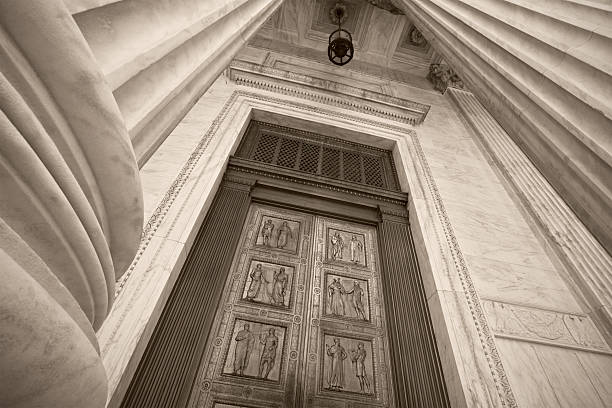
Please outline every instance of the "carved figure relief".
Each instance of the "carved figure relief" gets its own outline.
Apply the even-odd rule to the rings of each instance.
[[[276,249],[286,251],[293,253],[297,253],[300,225],[299,221],[287,220],[270,216],[263,216],[256,241],[256,245],[266,247],[272,249]]]
[[[264,335],[260,335],[259,341],[263,346],[263,350],[261,354],[259,365],[259,377],[267,380],[271,370],[274,368],[276,359],[278,344],[278,338],[275,333],[275,328],[269,328],[268,333]]]
[[[355,263],[360,263],[361,258],[363,250],[363,244],[358,240],[357,239],[355,235],[353,234],[351,238],[350,245],[351,261]]]
[[[344,348],[340,343],[340,339],[336,337],[333,340],[333,345],[326,344],[326,353],[329,358],[329,367],[327,379],[328,388],[335,391],[339,391],[343,390],[345,384],[344,369],[344,364],[347,357],[347,354]]]
[[[332,251],[332,259],[335,260],[342,260],[343,256],[344,242],[341,236],[337,231],[336,233],[335,233],[331,236],[330,240]]]
[[[249,263],[248,274],[245,283],[242,295],[242,299],[246,301],[280,307],[288,308],[290,304],[291,293],[290,295],[295,270],[293,266],[262,261],[254,259]]]
[[[272,304],[279,306],[285,305],[285,300],[288,282],[289,282],[289,278],[286,272],[284,267],[280,267],[278,271],[274,272],[273,280],[272,297]]]
[[[263,240],[263,245],[268,246],[270,246],[270,239],[272,235],[273,231],[275,227],[270,219],[267,219],[263,224],[261,233]]]
[[[255,342],[255,336],[250,330],[250,326],[248,323],[244,323],[242,329],[236,335],[235,339],[236,343],[234,353],[233,374],[242,376],[249,365],[251,355]]]
[[[425,47],[427,43],[427,42],[422,34],[417,28],[413,26],[410,30],[408,36],[408,41],[413,45],[420,47]]]
[[[363,234],[351,232],[330,228],[328,230],[328,259],[335,261],[339,261],[346,262],[361,266],[366,266],[365,245],[365,238]]]
[[[343,297],[346,293],[343,287],[338,278],[334,278],[332,282],[328,285],[328,289],[329,309],[332,315],[343,316],[345,315],[345,305]]]
[[[328,391],[356,393],[370,395],[374,395],[373,370],[374,366],[372,352],[373,349],[371,341],[363,339],[353,338],[326,333],[324,337],[323,389]]]
[[[238,318],[234,324],[234,328],[224,366],[223,374],[278,382],[280,378],[280,365],[285,337],[286,327],[245,320]]]
[[[336,274],[326,273],[325,277],[327,290],[326,297],[326,305],[325,309],[326,315],[330,315],[335,317],[339,317],[369,321],[369,295],[368,282],[365,280],[352,278]]]
[[[277,239],[277,248],[282,249],[287,245],[289,238],[293,238],[291,229],[288,225],[287,221],[283,221],[283,222],[279,229]]]
[[[543,310],[493,301],[485,300],[483,306],[491,323],[491,327],[497,335],[508,335],[534,339],[555,344],[562,344],[568,346],[576,346],[609,351],[610,349],[596,329],[593,323],[587,316],[583,316]]]
[[[357,350],[353,349],[350,351],[351,355],[351,359],[353,366],[353,370],[355,374],[359,381],[361,393],[370,393],[370,382],[366,368],[365,364],[367,357],[367,353],[363,342],[357,342]]]

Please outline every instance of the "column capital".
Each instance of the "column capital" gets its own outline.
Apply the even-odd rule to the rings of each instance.
[[[435,63],[430,65],[429,71],[427,78],[433,85],[435,89],[443,93],[450,87],[464,89],[464,84],[462,80],[449,65],[441,63]]]
[[[230,174],[224,176],[224,180],[223,187],[231,188],[237,190],[244,191],[250,193],[257,182],[257,180],[246,177],[242,177],[235,175],[228,175]]]
[[[381,222],[395,222],[407,224],[409,223],[408,214],[408,210],[404,208],[397,206],[388,206],[378,205],[379,218]]]

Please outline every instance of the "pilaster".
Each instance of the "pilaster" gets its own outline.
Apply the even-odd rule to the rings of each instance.
[[[173,290],[155,329],[121,405],[124,408],[149,408],[178,407],[186,406],[196,373],[200,357],[206,344],[223,286],[226,281],[250,202],[249,194],[252,183],[234,177],[222,183],[201,227],[175,284]],[[117,401],[121,401],[121,396],[116,394],[112,398]]]
[[[546,179],[503,129],[483,107],[472,93],[451,88],[449,94],[468,124],[473,128],[475,133],[519,198],[522,204],[543,232],[550,246],[562,261],[568,272],[566,277],[573,285],[576,293],[587,305],[587,313],[600,327],[608,345],[612,343],[612,281],[610,274],[612,267],[612,258],[578,218]],[[577,346],[596,343],[592,341]]]
[[[520,147],[609,253],[612,244],[612,139],[609,132],[612,127],[612,70],[610,64],[612,57],[612,15],[609,5],[586,2],[563,2],[514,0],[506,1],[484,0],[469,2],[458,0],[394,0],[395,4],[404,10],[432,45],[456,71],[478,99]]]
[[[379,226],[383,281],[387,285],[385,301],[388,327],[393,328],[390,332],[389,341],[395,384],[394,388],[397,407],[450,407],[449,401],[426,298],[413,240],[405,210],[384,207],[380,206],[379,211],[381,220]]]

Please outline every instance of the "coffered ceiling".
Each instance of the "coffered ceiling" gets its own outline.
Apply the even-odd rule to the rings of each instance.
[[[341,3],[347,8],[347,17],[342,26],[352,34],[355,52],[353,65],[365,64],[383,67],[389,70],[423,78],[427,75],[430,64],[438,59],[432,48],[408,18],[392,5],[389,1],[372,0],[286,0],[279,10],[267,21],[250,42],[251,46],[273,49],[298,55],[307,55],[316,60],[327,61],[327,49],[329,34],[337,28],[330,18],[330,11],[337,3]]]

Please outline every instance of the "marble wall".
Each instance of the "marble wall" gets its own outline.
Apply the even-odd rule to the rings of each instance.
[[[603,326],[589,315],[590,304],[567,272],[567,265],[560,259],[551,241],[499,164],[495,161],[461,108],[450,93],[442,95],[420,84],[412,86],[409,80],[399,81],[351,70],[338,80],[346,85],[369,90],[430,106],[422,124],[416,126],[326,103],[324,98],[297,96],[286,90],[292,85],[275,79],[276,91],[236,85],[225,75],[220,76],[141,169],[147,221],[139,255],[124,279],[118,283],[115,308],[98,334],[110,386],[111,406],[116,406],[129,382],[198,227],[215,192],[229,155],[235,149],[249,119],[253,118],[394,149],[402,188],[410,193],[410,217],[452,406],[610,406],[612,352]],[[308,74],[304,57],[271,54],[258,48],[244,49],[242,54],[248,62],[262,64],[278,60],[278,69],[288,66],[301,67],[301,73]],[[315,77],[330,69],[327,65],[308,61]]]

